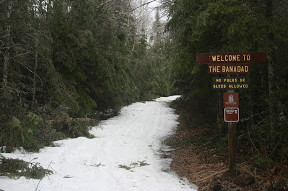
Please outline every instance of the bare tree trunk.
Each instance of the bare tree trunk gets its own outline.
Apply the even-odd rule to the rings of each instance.
[[[4,56],[4,62],[2,70],[2,76],[3,74],[2,82],[3,86],[2,84],[3,89],[5,89],[7,85],[8,79],[8,70],[10,59],[10,55],[9,50],[11,45],[10,40],[11,42],[10,32],[10,28],[11,28],[9,24],[6,27],[6,44],[5,42],[6,49],[5,47],[3,58]],[[9,21],[11,15],[12,9],[12,3],[10,0],[8,7],[7,17]]]
[[[9,50],[5,50],[4,55],[4,62],[2,72],[3,76],[2,79],[2,83],[3,89],[7,86],[8,76],[8,68],[10,56],[9,54]]]
[[[36,97],[35,99],[36,95],[35,97],[36,93],[36,80],[37,76],[38,62],[38,40],[36,39],[35,51],[34,56],[34,63],[33,78],[32,96],[32,108],[36,103]]]
[[[274,126],[273,121],[273,103],[272,99],[273,93],[273,83],[274,73],[275,55],[274,48],[272,48],[274,40],[274,36],[272,31],[268,34],[269,46],[271,46],[271,50],[268,54],[268,80],[269,98],[269,103],[270,121],[270,129],[273,129]],[[271,26],[273,22],[273,0],[266,0],[266,18],[270,25]]]

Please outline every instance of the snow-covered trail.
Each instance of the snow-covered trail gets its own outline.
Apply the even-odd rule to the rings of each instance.
[[[21,178],[17,180],[12,180],[4,177],[0,177],[0,189],[7,191],[34,191],[39,183],[38,191],[177,191],[186,190],[192,191],[197,190],[196,186],[190,185],[186,181],[182,180],[173,173],[169,171],[169,165],[170,159],[164,159],[160,157],[159,151],[161,151],[163,139],[174,132],[177,125],[177,115],[174,114],[172,109],[168,107],[167,102],[177,98],[176,96],[165,98],[159,98],[152,102],[140,103],[136,103],[123,108],[119,116],[110,119],[102,122],[90,131],[97,138],[91,139],[84,138],[70,139],[55,142],[61,147],[47,147],[42,149],[40,153],[27,154],[3,154],[5,157],[18,158],[28,161],[38,162],[45,168],[49,168],[55,173],[45,178],[40,182],[36,180]]]

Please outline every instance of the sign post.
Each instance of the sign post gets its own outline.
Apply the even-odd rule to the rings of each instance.
[[[224,106],[230,106],[225,108],[224,110],[226,110],[233,111],[229,114],[234,116],[236,115],[238,116],[236,120],[235,117],[229,118],[229,120],[227,120],[227,117],[224,117],[226,122],[228,122],[228,143],[229,163],[229,169],[230,171],[234,171],[236,166],[236,142],[236,127],[235,122],[238,122],[239,120],[239,108],[237,107],[235,110],[235,107],[234,107],[231,109],[231,106],[240,106],[239,105],[238,96],[239,95],[234,93],[234,89],[232,90],[228,90],[228,91],[224,96]],[[228,114],[225,112],[224,116],[226,116]],[[227,96],[228,100],[226,99],[225,95]],[[236,99],[233,97],[237,97]],[[234,123],[233,121],[234,119]]]
[[[229,161],[229,170],[233,172],[234,170],[235,172],[236,164],[235,160],[236,158],[236,127],[235,123],[231,122],[228,122],[228,145]]]
[[[224,121],[228,123],[228,143],[229,165],[229,171],[235,171],[236,163],[236,124],[239,120],[239,97],[238,93],[235,93],[235,89],[247,89],[249,86],[248,82],[248,78],[244,77],[230,77],[230,74],[248,74],[250,71],[250,63],[261,62],[266,62],[266,52],[237,52],[235,53],[200,53],[196,54],[196,60],[197,64],[208,64],[208,74],[227,74],[227,77],[214,77],[212,86],[214,90],[215,89],[222,90],[226,89],[229,91],[224,93]]]

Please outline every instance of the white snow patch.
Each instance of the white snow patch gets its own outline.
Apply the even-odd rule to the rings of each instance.
[[[181,97],[182,96],[176,95],[174,96],[166,97],[162,97],[155,99],[155,101],[160,102],[170,102],[175,100]]]
[[[166,102],[172,101],[180,96],[174,96],[166,98],[159,98],[152,102],[140,103],[135,103],[122,109],[120,115],[102,122],[97,126],[91,129],[91,133],[97,138],[91,139],[83,138],[69,139],[55,142],[62,147],[47,147],[41,150],[40,153],[24,153],[20,152],[9,154],[2,154],[6,157],[17,158],[27,161],[39,162],[44,167],[54,171],[54,174],[47,176],[39,183],[39,180],[27,179],[22,177],[17,180],[0,177],[0,189],[7,191],[35,191],[38,184],[38,191],[135,191],[196,191],[197,187],[188,183],[186,179],[180,179],[175,173],[171,172],[169,166],[172,159],[164,159],[159,156],[162,147],[164,151],[169,151],[169,147],[163,147],[162,142],[164,138],[174,133],[177,126],[177,121],[178,116],[174,114],[173,109],[169,108]]]

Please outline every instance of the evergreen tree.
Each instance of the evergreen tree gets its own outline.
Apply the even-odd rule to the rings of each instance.
[[[253,140],[259,140],[259,146],[266,145],[266,150],[272,158],[280,155],[282,146],[287,146],[287,134],[284,127],[288,120],[282,116],[287,112],[286,102],[280,92],[287,92],[287,81],[286,77],[287,69],[283,64],[288,58],[285,54],[287,43],[287,35],[285,35],[287,28],[286,22],[287,12],[283,7],[287,7],[287,2],[283,1],[257,1],[244,0],[240,1],[234,0],[223,0],[217,1],[203,0],[199,1],[177,0],[170,4],[170,19],[167,26],[171,34],[174,43],[173,47],[176,53],[174,63],[174,73],[176,80],[176,87],[181,91],[184,105],[188,117],[195,119],[200,123],[205,123],[210,122],[210,124],[219,123],[216,116],[222,109],[221,99],[222,91],[218,92],[210,88],[211,80],[211,76],[208,76],[206,66],[200,65],[196,65],[196,53],[221,52],[253,52],[262,51],[267,53],[268,57],[268,63],[255,63],[251,64],[251,71],[249,77],[249,91],[240,90],[240,108],[242,121],[236,125],[240,127],[240,134],[247,134],[247,128],[253,134]],[[249,142],[246,138],[240,141]]]

